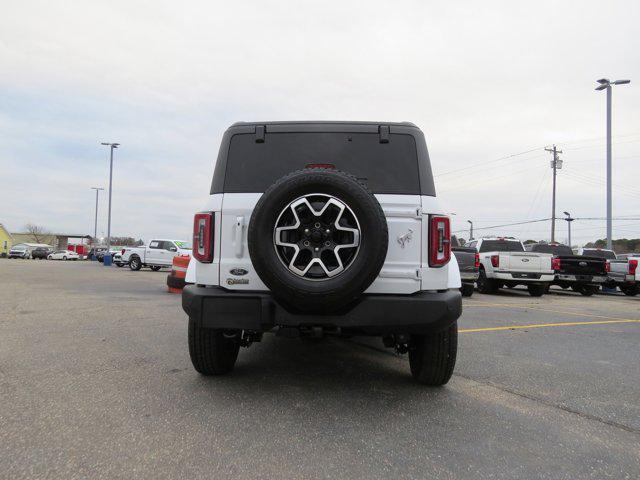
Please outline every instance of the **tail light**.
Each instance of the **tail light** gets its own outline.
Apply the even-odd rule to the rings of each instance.
[[[638,260],[632,259],[628,261],[628,271],[629,275],[635,275],[638,265]]]
[[[475,255],[474,266],[475,268],[479,268],[480,266],[480,260],[479,253],[476,252]]]
[[[204,213],[198,213],[194,216],[193,239],[193,257],[202,263],[211,263],[213,260],[213,222],[214,216],[213,212],[206,212]]]
[[[551,263],[552,269],[557,271],[561,270],[561,259],[559,258],[552,258],[552,259]]]
[[[492,267],[497,268],[499,267],[499,259],[500,259],[499,255],[493,255],[490,257],[491,261]]]
[[[450,220],[448,217],[440,216],[430,216],[429,263],[430,267],[441,267],[449,262],[451,255],[450,230]]]
[[[606,261],[605,264],[605,270],[608,274],[611,270],[611,266],[609,261]]]

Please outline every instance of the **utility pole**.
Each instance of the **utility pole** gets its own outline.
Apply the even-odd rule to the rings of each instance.
[[[95,187],[91,187],[92,190],[93,188],[96,192],[95,214],[94,233],[94,243],[97,236],[97,228],[98,208],[98,199],[99,191],[104,190],[104,188]]]
[[[471,220],[467,220],[467,221],[470,225],[470,236],[469,240],[473,240],[473,222]]]
[[[612,159],[611,136],[611,111],[612,89],[612,85],[630,84],[630,80],[617,80],[612,82],[608,79],[604,78],[596,81],[599,85],[595,90],[600,91],[606,89],[607,97],[606,133],[607,137],[607,151],[606,149],[607,163],[606,169],[607,175],[607,249],[612,249]]]
[[[562,160],[559,159],[558,154],[562,153],[562,150],[557,150],[556,145],[553,145],[553,148],[545,148],[546,151],[553,153],[553,159],[551,162],[551,167],[553,170],[553,181],[552,204],[552,214],[551,221],[552,219],[551,230],[551,243],[555,242],[555,222],[556,218],[555,214],[556,208],[556,184],[557,170],[562,168]]]

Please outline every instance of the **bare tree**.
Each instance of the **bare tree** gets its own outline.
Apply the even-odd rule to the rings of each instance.
[[[43,227],[31,223],[27,223],[25,227],[26,232],[34,239],[34,243],[43,243],[50,236],[50,232]]]

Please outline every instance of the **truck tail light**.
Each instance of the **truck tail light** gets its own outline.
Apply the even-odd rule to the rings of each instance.
[[[451,253],[450,228],[450,220],[448,217],[440,216],[430,216],[430,223],[429,256],[429,267],[440,267],[446,264],[450,261]]]
[[[635,275],[638,265],[638,260],[634,259],[630,259],[628,263],[628,271],[629,275]]]
[[[553,270],[557,271],[561,270],[561,259],[559,258],[552,258],[551,265]]]
[[[202,263],[211,263],[213,260],[213,232],[214,216],[213,212],[196,213],[194,217],[193,238],[193,257]]]
[[[609,261],[605,261],[605,270],[608,274],[611,270],[611,266]]]
[[[492,267],[497,268],[500,266],[499,263],[500,258],[499,255],[493,255],[489,258],[491,258],[491,261]]]
[[[480,267],[480,261],[479,252],[478,254],[476,251],[475,256],[474,266],[476,269]]]

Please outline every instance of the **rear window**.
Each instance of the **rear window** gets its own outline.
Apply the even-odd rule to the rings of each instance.
[[[565,245],[551,245],[539,244],[541,245],[536,245],[532,247],[532,252],[547,253],[552,254],[558,256],[572,256],[573,252],[571,248]]]
[[[606,250],[590,249],[584,249],[582,255],[585,256],[590,256],[599,258],[610,259],[616,259],[615,253],[611,251]]]
[[[263,192],[278,179],[293,171],[302,169],[311,164],[333,164],[335,168],[354,175],[367,185],[372,192],[394,194],[420,194],[419,168],[415,141],[412,135],[390,134],[388,143],[380,143],[378,134],[370,133],[267,133],[264,143],[256,143],[254,134],[237,134],[232,137],[229,149],[225,179],[224,192],[253,192],[258,193]]]
[[[521,243],[516,241],[500,240],[486,240],[482,242],[479,252],[489,252],[493,251],[506,252],[518,252],[525,251]]]

